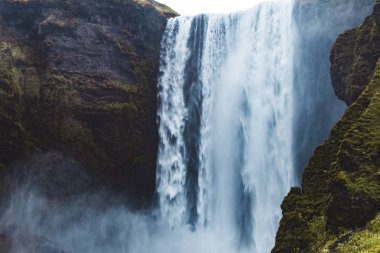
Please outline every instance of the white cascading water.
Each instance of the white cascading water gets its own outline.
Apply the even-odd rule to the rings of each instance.
[[[207,230],[217,234],[220,240],[233,241],[237,252],[244,251],[259,253],[269,252],[274,245],[274,239],[281,216],[280,204],[294,182],[292,155],[293,75],[293,44],[292,13],[293,5],[291,1],[264,3],[247,11],[228,15],[201,15],[193,17],[180,17],[169,20],[162,44],[159,90],[159,108],[158,113],[160,142],[158,159],[157,186],[161,216],[172,230],[185,226],[190,226],[192,231]]]

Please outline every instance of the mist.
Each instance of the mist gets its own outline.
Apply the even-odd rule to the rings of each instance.
[[[0,218],[1,250],[22,253],[52,253],[89,252],[93,253],[116,252],[132,252],[137,253],[166,252],[170,253],[183,252],[230,252],[231,246],[228,241],[220,242],[217,236],[204,231],[194,234],[189,228],[184,227],[173,230],[169,228],[168,224],[159,219],[155,208],[144,210],[136,210],[124,199],[117,197],[113,197],[112,193],[104,189],[96,189],[92,186],[86,169],[78,165],[76,161],[63,156],[56,152],[50,152],[19,163],[7,179],[11,191],[11,196],[4,207]],[[37,170],[44,173],[36,173]]]

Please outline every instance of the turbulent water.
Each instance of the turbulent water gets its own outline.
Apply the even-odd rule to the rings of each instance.
[[[168,23],[162,44],[161,67],[161,77],[159,81],[159,135],[161,139],[159,149],[157,187],[162,218],[174,229],[189,224],[195,232],[200,228],[220,234],[222,240],[229,240],[238,248],[244,248],[257,253],[269,252],[273,245],[281,214],[280,204],[294,182],[292,155],[293,79],[293,46],[292,1],[263,3],[249,11],[228,15],[204,15],[171,19]]]

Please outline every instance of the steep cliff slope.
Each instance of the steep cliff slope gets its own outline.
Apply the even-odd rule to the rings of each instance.
[[[344,31],[360,25],[365,17],[369,15],[372,11],[374,0],[296,0],[293,13],[296,31],[295,38],[296,42],[294,80],[295,103],[294,108],[297,113],[293,116],[294,137],[293,142],[294,165],[298,175],[300,184],[303,171],[316,146],[322,144],[327,138],[332,128],[343,114],[345,107],[344,102],[340,100],[335,96],[330,77],[330,65],[329,58],[331,47],[338,36]]]
[[[147,0],[94,0],[5,0],[0,2],[0,169],[4,171],[12,167],[15,161],[37,154],[53,150],[75,158],[102,178],[102,182],[109,182],[117,189],[130,191],[134,196],[150,198],[154,192],[156,151],[157,147],[156,106],[156,82],[161,38],[168,18],[177,14],[166,6]]]
[[[380,1],[376,1],[374,13],[366,19],[360,27],[346,32],[339,37],[334,46],[331,55],[331,74],[334,88],[337,95],[346,102],[349,107],[342,118],[333,129],[327,141],[316,150],[304,172],[302,183],[302,188],[293,188],[284,201],[282,207],[284,215],[276,239],[276,247],[271,251],[275,253],[294,252],[357,252],[378,252],[380,248],[380,178],[379,174],[380,164],[380,64],[379,60],[380,50]]]

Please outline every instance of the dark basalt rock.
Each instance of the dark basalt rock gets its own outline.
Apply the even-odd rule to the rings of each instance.
[[[374,8],[375,22],[376,20],[377,29],[380,29],[380,3],[377,1],[375,4]]]
[[[367,18],[359,29],[353,29],[346,32],[339,37],[333,47],[330,58],[331,64],[331,75],[333,85],[336,95],[348,105],[350,105],[358,98],[365,88],[373,74],[377,61],[380,55],[380,48],[378,27],[374,21],[379,19],[380,14],[375,7],[375,13]]]
[[[154,194],[155,184],[155,165],[157,149],[156,104],[156,86],[161,38],[168,18],[177,14],[166,6],[147,0],[136,1],[128,0],[59,0],[55,1],[41,0],[18,1],[14,0],[3,0],[0,4],[0,162],[10,169],[15,161],[33,154],[56,150],[74,157],[100,178],[103,184],[107,184],[119,191],[126,191],[136,198],[150,200]]]

